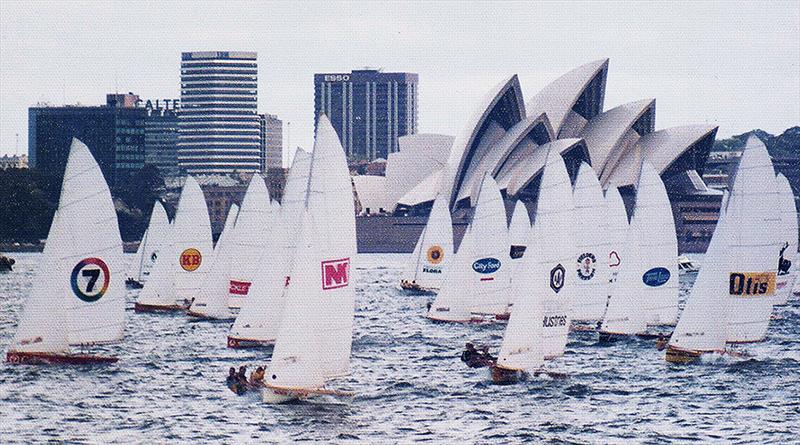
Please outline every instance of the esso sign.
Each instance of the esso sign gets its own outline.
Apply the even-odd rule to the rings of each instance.
[[[350,81],[350,75],[344,74],[333,74],[329,75],[325,75],[323,79],[327,82],[346,82]]]

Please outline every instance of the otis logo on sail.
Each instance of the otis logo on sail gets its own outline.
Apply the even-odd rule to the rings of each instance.
[[[328,290],[349,286],[349,258],[342,258],[344,259],[330,260],[321,262],[322,282],[322,290]]]
[[[776,285],[776,272],[731,272],[729,276],[729,294],[735,296],[769,296],[774,294]]]
[[[230,280],[229,283],[229,293],[236,295],[248,295],[251,284],[250,282],[244,282],[240,281]]]
[[[199,250],[193,248],[189,248],[184,250],[181,254],[179,259],[181,267],[186,271],[191,272],[197,270],[200,266],[202,262],[202,255]]]
[[[500,259],[493,258],[482,258],[473,262],[472,267],[473,271],[482,274],[488,274],[493,273],[500,269],[501,265]]]

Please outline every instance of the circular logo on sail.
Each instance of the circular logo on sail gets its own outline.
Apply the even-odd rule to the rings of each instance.
[[[427,254],[427,261],[432,264],[439,264],[443,259],[444,255],[444,251],[442,247],[438,245],[433,245],[428,249]]]
[[[595,274],[596,268],[596,256],[591,253],[583,253],[578,257],[577,264],[577,274],[580,279],[588,281],[592,279]]]
[[[501,266],[500,260],[493,258],[484,258],[477,260],[472,264],[472,268],[475,272],[483,274],[488,274],[493,273],[498,270]]]
[[[199,250],[193,248],[189,248],[184,250],[181,254],[179,259],[181,267],[186,271],[192,272],[199,268],[202,262],[202,255]]]
[[[659,267],[650,269],[643,274],[642,279],[645,285],[652,287],[657,287],[662,285],[666,283],[670,278],[670,274],[669,270],[663,267]]]
[[[559,262],[550,272],[550,287],[557,293],[563,288],[565,277],[565,269]]]
[[[73,293],[81,300],[90,303],[99,300],[107,290],[110,282],[110,272],[108,266],[102,259],[93,257],[84,259],[77,263],[72,272],[70,281]]]

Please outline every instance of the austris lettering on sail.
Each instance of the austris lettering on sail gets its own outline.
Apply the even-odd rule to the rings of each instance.
[[[731,272],[729,276],[729,292],[731,296],[750,297],[770,296],[774,294],[776,286],[776,272]]]
[[[329,290],[344,287],[349,285],[349,258],[342,258],[344,259],[329,260],[321,262],[322,282],[322,290]]]

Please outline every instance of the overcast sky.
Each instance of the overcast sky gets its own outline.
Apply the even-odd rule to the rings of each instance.
[[[345,72],[366,66],[419,73],[419,131],[456,134],[487,90],[510,74],[519,74],[526,99],[560,75],[586,62],[610,57],[605,108],[651,96],[657,99],[656,128],[695,123],[718,124],[720,138],[759,127],[774,134],[800,123],[800,1],[778,2],[586,3],[358,2],[351,3],[217,2],[16,2],[4,0],[0,2],[0,154],[15,152],[15,134],[19,134],[19,152],[27,152],[27,108],[36,102],[102,104],[108,91],[133,92],[144,98],[179,98],[180,52],[196,50],[250,50],[259,52],[259,111],[273,113],[291,124],[291,146],[313,146],[313,74],[319,72]],[[284,125],[284,146],[290,141]]]

